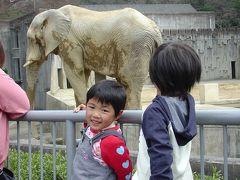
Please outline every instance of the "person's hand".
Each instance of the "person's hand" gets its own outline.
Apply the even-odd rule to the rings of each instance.
[[[81,110],[86,110],[86,105],[84,104],[80,104],[80,105],[74,108],[73,112],[76,113],[80,111]],[[87,122],[85,119],[83,124],[84,128],[88,127],[87,126]]]
[[[81,110],[86,110],[86,105],[84,104],[80,104],[80,105],[74,108],[73,112],[79,112]]]

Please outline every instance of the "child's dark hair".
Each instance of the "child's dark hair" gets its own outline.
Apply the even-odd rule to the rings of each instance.
[[[113,80],[103,80],[98,82],[89,89],[87,93],[87,98],[86,102],[87,102],[91,99],[94,98],[98,99],[101,103],[111,104],[113,106],[115,113],[116,117],[119,113],[121,109],[122,111],[125,107],[126,101],[126,94],[125,90],[123,86],[117,82]]]
[[[156,85],[160,91],[161,95],[168,96],[181,97],[179,98],[185,99],[187,95],[191,90],[195,83],[200,81],[201,73],[201,62],[199,57],[197,53],[189,45],[181,43],[175,42],[170,43],[165,43],[159,46],[150,61],[149,66],[149,73],[152,83]]]

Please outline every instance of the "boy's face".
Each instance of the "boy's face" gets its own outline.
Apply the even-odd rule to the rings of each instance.
[[[86,109],[86,119],[91,128],[97,131],[99,131],[111,125],[112,123],[113,122],[119,118],[122,112],[121,112],[116,116],[115,117],[115,112],[113,106],[110,104],[101,103],[98,99],[94,98],[90,99],[89,98]]]

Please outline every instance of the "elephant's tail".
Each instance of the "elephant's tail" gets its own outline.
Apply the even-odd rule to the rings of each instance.
[[[156,48],[162,44],[163,42],[162,34],[160,30],[159,28],[157,34],[158,34],[157,38],[155,39],[156,43],[155,41],[155,46]]]
[[[154,45],[155,49],[159,47],[161,43],[161,41],[159,41],[155,40],[154,43]]]
[[[160,29],[157,33],[156,31],[157,35],[156,38],[154,40],[154,45],[153,46],[154,48],[152,53],[154,53],[157,48],[162,44],[163,40],[162,39],[162,35],[160,31]]]

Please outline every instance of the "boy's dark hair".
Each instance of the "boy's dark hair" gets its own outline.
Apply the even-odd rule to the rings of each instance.
[[[98,82],[89,89],[87,93],[87,98],[86,102],[93,98],[97,98],[101,103],[111,104],[113,106],[115,113],[116,117],[117,116],[119,112],[125,108],[126,100],[126,94],[125,90],[123,86],[117,82],[113,80],[103,80]]]
[[[181,97],[179,98],[185,99],[187,95],[191,90],[195,83],[200,81],[201,73],[201,62],[199,57],[197,53],[189,45],[176,42],[171,43],[165,43],[159,46],[150,61],[149,66],[149,73],[152,83],[156,85],[160,91],[161,95],[168,96]]]

